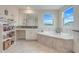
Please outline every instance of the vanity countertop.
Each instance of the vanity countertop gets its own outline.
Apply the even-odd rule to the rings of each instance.
[[[37,26],[18,26],[17,25],[16,30],[21,30],[32,29],[30,30],[34,29],[37,29],[39,27]]]
[[[79,30],[71,30],[75,32],[79,32]]]
[[[38,26],[17,26],[17,28],[38,28]]]

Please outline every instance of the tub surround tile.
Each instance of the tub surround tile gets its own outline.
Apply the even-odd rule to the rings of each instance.
[[[38,34],[38,41],[46,46],[47,46],[51,48],[53,48],[60,52],[72,52],[73,48],[72,47],[73,40],[69,39],[71,40],[68,40],[57,38],[52,37],[44,35]]]

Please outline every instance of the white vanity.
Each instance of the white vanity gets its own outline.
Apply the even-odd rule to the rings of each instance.
[[[21,10],[20,13],[22,16],[19,17],[23,18],[21,20],[22,23],[17,26],[16,31],[16,36],[17,34],[16,38],[19,39],[33,40],[36,40],[37,38],[37,32],[38,22],[38,18],[35,12],[35,14],[29,14],[23,13]]]
[[[37,40],[37,28],[23,28],[19,27],[21,28],[16,28],[16,36],[17,34],[16,38],[19,39],[32,40]]]

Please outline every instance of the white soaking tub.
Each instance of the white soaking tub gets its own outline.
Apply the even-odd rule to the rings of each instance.
[[[38,41],[43,44],[47,46],[55,49],[60,52],[73,52],[73,36],[69,34],[65,33],[58,33],[47,31],[43,31],[45,32],[38,32],[37,37],[38,35]]]

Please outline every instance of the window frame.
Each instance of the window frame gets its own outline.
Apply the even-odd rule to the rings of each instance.
[[[74,7],[70,6],[72,7],[69,7],[65,8],[62,14],[63,20],[63,25],[64,27],[68,27],[73,26],[73,24],[71,25],[65,25],[64,22],[64,12],[68,10],[69,9],[73,8],[75,11]],[[74,11],[73,13],[73,20],[74,18]],[[75,20],[74,19],[74,21],[75,21]]]
[[[48,12],[44,12],[42,15],[42,19],[44,27],[45,26],[53,26],[54,25],[54,21],[55,17],[54,13],[53,13],[49,11],[46,11]],[[46,14],[49,13],[52,17],[52,24],[45,24],[44,22],[45,18],[44,20],[44,15]]]

